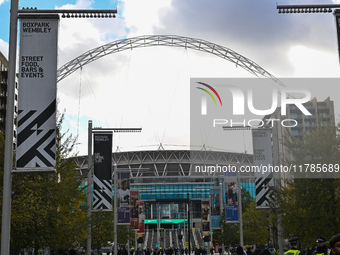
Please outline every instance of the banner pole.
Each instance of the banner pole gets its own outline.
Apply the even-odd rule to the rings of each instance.
[[[188,208],[187,212],[188,216],[188,247],[189,245],[188,250],[189,251],[188,254],[191,255],[191,249],[190,245],[191,247],[190,238],[190,232],[191,228],[190,223],[190,210],[191,208],[189,206],[190,200],[189,193],[187,193],[187,200]]]
[[[117,224],[118,220],[117,209],[117,165],[115,162],[114,167],[114,255],[117,255]]]
[[[242,201],[241,188],[241,184],[240,175],[237,176],[238,192],[238,203],[239,215],[239,219],[240,237],[240,244],[243,248],[244,247],[243,232],[243,226],[242,209]],[[240,165],[238,162],[237,166],[238,170],[240,169]]]
[[[16,67],[17,37],[17,21],[18,9],[18,0],[11,0],[10,22],[9,55],[8,82],[8,91],[6,115],[5,143],[4,162],[3,192],[2,220],[1,237],[1,254],[10,254],[10,234],[11,212],[11,204],[12,182],[13,156],[13,143],[14,121],[14,107]]]
[[[87,189],[87,203],[88,207],[87,216],[88,224],[87,233],[87,237],[86,254],[89,255],[91,254],[91,205],[91,198],[92,178],[92,164],[93,166],[92,159],[92,120],[89,120],[88,123],[88,174],[87,178],[88,182]]]
[[[211,217],[207,219],[209,219],[209,227],[210,237],[210,241],[208,243],[208,252],[210,252],[210,247],[211,249],[213,245],[212,244],[212,203],[211,198],[212,200],[212,195],[211,193],[212,189],[210,189],[209,192],[209,212],[208,217]]]

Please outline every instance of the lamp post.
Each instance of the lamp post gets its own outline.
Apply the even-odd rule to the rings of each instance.
[[[117,241],[117,224],[118,220],[117,205],[117,164],[114,164],[113,175],[114,173],[114,255],[117,255],[118,242]]]
[[[340,4],[305,4],[301,5],[277,5],[278,13],[284,13],[282,14],[289,13],[331,13],[333,8],[340,8]]]
[[[161,207],[159,203],[156,204],[157,210],[157,236],[158,250],[160,246],[161,248],[160,243],[161,239],[160,235],[161,219],[160,215],[161,213]],[[163,247],[164,249],[164,246]]]
[[[187,216],[188,220],[188,254],[191,255],[190,239],[190,229],[191,231],[190,222],[190,211],[189,204],[190,202],[189,193],[187,193],[187,204],[188,208],[187,212],[188,218]]]
[[[3,189],[2,221],[1,236],[1,254],[10,254],[10,233],[11,211],[12,176],[11,172],[13,168],[13,139],[14,125],[15,83],[16,57],[17,35],[17,24],[18,0],[11,0],[10,24],[9,47],[9,57],[8,80],[8,88],[7,101],[6,118],[5,141],[4,164]]]
[[[89,120],[88,125],[88,164],[89,168],[88,177],[88,188],[87,186],[88,191],[87,196],[88,207],[87,216],[89,221],[90,223],[92,206],[91,205],[91,199],[92,177],[92,171],[93,167],[92,160],[92,135],[94,131],[100,132],[101,131],[125,132],[141,132],[142,128],[106,128],[96,127],[92,128],[92,122],[93,121]],[[114,177],[113,175],[114,189],[114,255],[117,255],[117,224],[118,220],[117,205],[117,166],[115,163],[113,166],[113,171]],[[91,249],[91,226],[89,222],[88,227],[87,239],[87,243],[86,254],[90,255]]]
[[[18,10],[19,2],[18,0],[11,0],[10,21],[9,50],[8,86],[6,117],[5,142],[4,163],[3,192],[2,221],[1,234],[1,254],[10,254],[10,233],[11,211],[12,176],[13,162],[13,154],[14,120],[15,94],[16,65],[17,43],[17,33],[18,13],[24,13],[29,14],[36,13],[37,9],[30,9]],[[45,14],[57,13],[60,14],[64,10],[43,10]],[[78,10],[84,12],[85,14],[89,11],[93,12],[91,17],[98,17],[96,10]],[[117,10],[107,10],[107,12],[112,14],[111,17],[115,17],[113,13],[117,13]],[[65,10],[66,12],[72,10]]]
[[[240,237],[240,244],[243,248],[244,247],[243,230],[243,225],[242,208],[242,201],[241,186],[241,182],[239,173],[237,177],[238,195],[238,203],[239,219]],[[238,171],[240,168],[240,164],[238,161],[237,165]]]
[[[339,50],[340,42],[340,4],[304,4],[302,5],[277,5],[278,13],[280,14],[309,13],[314,13],[312,14],[319,13],[330,13],[335,9],[333,15],[334,13],[336,23],[336,27],[338,40],[338,46]],[[281,215],[278,215],[278,233],[279,245],[280,255],[283,255],[283,250],[284,242],[282,236],[282,232]],[[340,52],[338,52],[338,53],[340,57]]]
[[[340,4],[305,4],[301,5],[277,5],[278,13],[281,14],[303,13],[331,13],[333,9],[335,9],[333,15],[334,13],[336,23],[336,27],[338,40],[338,48],[340,49]],[[340,58],[340,51],[338,53]]]

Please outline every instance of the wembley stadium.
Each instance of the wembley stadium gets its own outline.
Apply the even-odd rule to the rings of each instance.
[[[139,191],[138,200],[144,202],[144,217],[145,231],[143,237],[139,239],[141,248],[175,247],[180,248],[188,244],[188,218],[191,226],[190,244],[191,248],[200,247],[204,244],[202,238],[218,226],[221,213],[226,203],[226,197],[228,177],[223,174],[195,172],[195,165],[204,165],[204,166],[221,164],[226,165],[252,165],[253,155],[249,154],[204,150],[197,151],[189,150],[155,150],[151,151],[116,152],[112,154],[112,162],[117,165],[117,170],[130,174],[130,192]],[[255,198],[255,188],[254,179],[247,176],[240,179],[241,188],[245,188]],[[76,158],[79,168],[79,175],[87,175],[88,167],[88,156],[80,156]],[[204,218],[204,205],[209,205],[211,212],[209,219]],[[189,198],[189,210],[185,207]],[[206,224],[207,219],[211,224]]]

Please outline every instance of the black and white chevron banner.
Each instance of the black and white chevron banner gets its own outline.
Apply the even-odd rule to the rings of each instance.
[[[253,165],[258,167],[259,171],[264,167],[273,166],[272,144],[272,140],[271,136],[272,132],[270,129],[252,129],[253,145]],[[273,173],[271,172],[260,171],[255,173],[255,188],[256,204],[258,208],[265,208],[269,206],[269,202],[273,195],[270,186],[274,185]]]
[[[93,190],[93,210],[112,210],[112,154],[112,133],[94,133],[94,172],[93,179],[94,183]]]
[[[94,182],[94,186],[96,187],[93,192],[94,192],[93,197],[93,209],[107,209],[111,210],[112,208],[112,181],[110,180],[101,180],[96,177],[98,176],[94,176],[93,180]]]
[[[34,167],[55,167],[55,153],[56,149],[55,136],[56,132],[55,127],[56,102],[54,100],[44,111],[40,112],[31,110],[32,111],[26,112],[20,109],[18,116],[18,126],[17,149],[17,168]]]
[[[20,44],[19,67],[18,106],[16,163],[16,169],[33,169],[38,170],[55,169],[56,165],[56,98],[57,64],[57,50],[58,28],[59,19],[58,15],[28,15],[20,17]]]
[[[272,174],[271,174],[264,177],[256,177],[255,180],[255,185],[256,203],[257,207],[268,207],[269,205],[269,200],[273,198],[273,193],[270,189],[270,187],[274,185],[274,180]]]

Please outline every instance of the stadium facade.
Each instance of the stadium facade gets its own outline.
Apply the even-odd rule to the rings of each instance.
[[[139,191],[139,201],[144,202],[145,230],[142,247],[158,248],[156,242],[160,241],[160,247],[184,247],[188,240],[187,231],[188,215],[190,220],[192,229],[191,242],[191,248],[202,246],[202,239],[206,231],[203,216],[204,205],[210,204],[210,209],[217,211],[219,216],[225,205],[228,179],[223,172],[198,172],[195,166],[200,165],[202,170],[206,166],[229,165],[252,165],[253,155],[249,154],[204,150],[199,151],[187,150],[162,150],[151,151],[117,152],[112,154],[113,163],[117,164],[117,170],[130,173],[130,191]],[[240,179],[241,187],[249,191],[251,195],[255,198],[255,188],[254,179],[248,177]],[[85,174],[88,168],[86,156],[76,158],[80,174]],[[209,232],[214,228],[218,227],[218,222],[210,222]],[[189,199],[189,211],[186,206],[188,195]]]

